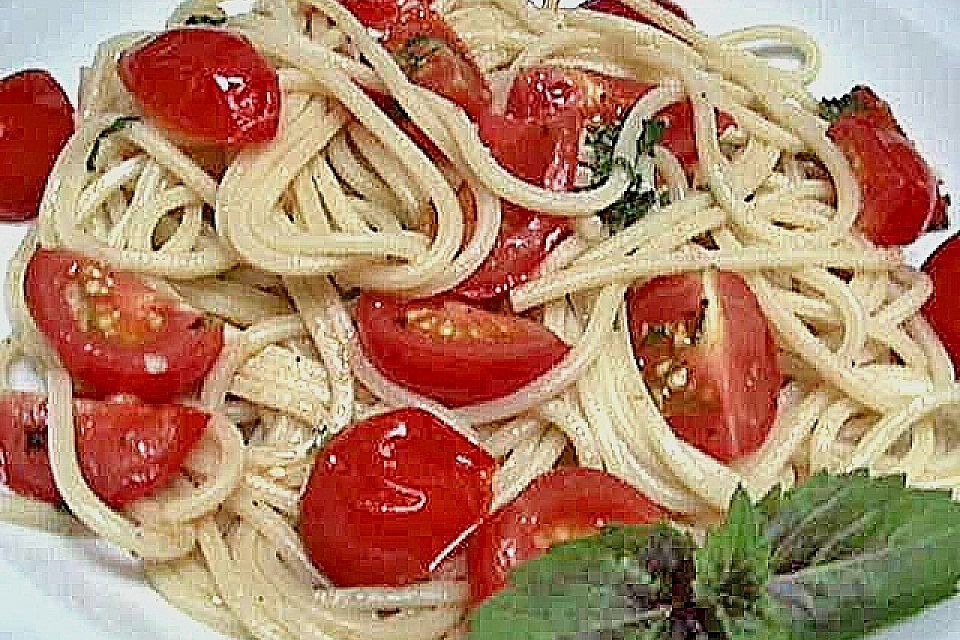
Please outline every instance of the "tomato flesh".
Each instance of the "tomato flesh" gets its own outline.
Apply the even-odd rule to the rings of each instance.
[[[119,77],[145,113],[163,127],[195,143],[218,145],[236,145],[267,142],[275,138],[280,123],[281,93],[277,72],[246,38],[222,30],[199,28],[167,30],[142,44],[125,51],[119,62]]]
[[[592,72],[554,67],[535,67],[527,70],[517,78],[508,100],[508,110],[513,109],[517,114],[535,118],[553,117],[562,112],[576,110],[582,123],[608,125],[621,122],[635,103],[655,87],[634,80],[614,77]],[[699,160],[692,103],[688,100],[672,104],[655,115],[666,127],[661,143],[677,157],[689,177],[697,170]],[[718,134],[722,134],[736,125],[736,121],[726,112],[715,110]]]
[[[740,276],[725,272],[705,274],[687,274],[657,278],[631,290],[628,301],[629,319],[634,352],[652,396],[670,425],[679,437],[722,462],[729,462],[754,452],[764,443],[776,417],[778,393],[783,383],[776,345],[771,330],[755,297]],[[713,288],[705,287],[704,277],[712,278]]]
[[[544,258],[565,238],[571,233],[568,220],[555,216],[540,216],[531,211],[504,201],[502,205],[502,215],[501,228],[495,244],[488,257],[470,277],[454,289],[453,294],[480,304],[503,299],[510,290],[534,277]]]
[[[210,417],[206,413],[178,405],[149,406],[133,402],[108,402],[77,400],[74,404],[74,422],[77,434],[77,451],[82,474],[96,495],[113,508],[118,508],[155,493],[167,484],[179,471],[190,452],[202,436]],[[56,504],[62,500],[54,482],[47,451],[47,407],[45,398],[36,394],[12,392],[0,397],[0,478],[10,488],[23,495]]]
[[[589,0],[582,5],[583,8],[599,12],[622,17],[630,19],[640,23],[654,26],[658,26],[636,10],[617,0]],[[656,3],[669,11],[678,17],[693,25],[693,22],[683,8],[671,0],[655,0]]]
[[[94,397],[104,397],[119,393],[130,393],[150,402],[164,402],[180,394],[193,391],[212,366],[223,346],[223,329],[219,323],[211,323],[201,314],[159,294],[147,286],[135,274],[114,271],[105,265],[65,251],[40,249],[28,264],[25,280],[26,300],[37,326],[51,343],[80,388]]]
[[[313,563],[339,586],[378,585],[398,586],[425,580],[480,522],[492,499],[491,477],[497,463],[490,455],[432,415],[419,409],[402,409],[358,423],[330,442],[319,455],[301,503],[300,533]]]
[[[519,564],[543,554],[555,544],[598,533],[605,527],[614,524],[643,524],[665,518],[666,512],[631,486],[604,472],[592,469],[563,467],[539,477],[517,498],[484,522],[471,539],[467,550],[472,601],[478,603],[507,586],[510,571]]]
[[[955,366],[960,368],[960,315],[957,311],[957,301],[960,297],[960,237],[955,235],[937,249],[924,265],[923,270],[931,277],[934,287],[933,292],[923,308],[923,313],[945,346]]]
[[[19,221],[35,217],[49,175],[58,155],[74,131],[73,108],[63,89],[48,72],[28,69],[0,80],[0,221]]]
[[[541,325],[525,318],[486,311],[449,298],[436,298],[405,301],[385,295],[366,293],[360,296],[357,312],[359,338],[365,354],[385,377],[418,393],[452,407],[456,407],[499,398],[514,392],[547,372],[565,356],[569,349],[558,337]]]
[[[448,99],[463,108],[473,120],[490,109],[491,94],[485,78],[473,59],[467,46],[441,16],[428,6],[419,2],[412,2],[403,4],[398,13],[385,28],[384,45],[393,55],[410,80]]]
[[[867,237],[880,246],[898,246],[910,244],[929,228],[946,223],[946,199],[940,194],[937,178],[897,123],[888,105],[867,87],[857,87],[851,92],[852,104],[829,128],[827,134],[840,148],[849,160],[861,190],[862,200],[857,226]]]

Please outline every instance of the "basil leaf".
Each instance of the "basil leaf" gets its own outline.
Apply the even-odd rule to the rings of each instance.
[[[633,224],[649,211],[656,204],[663,204],[663,194],[659,194],[648,185],[652,183],[652,176],[644,176],[639,168],[639,159],[652,153],[654,146],[662,141],[667,125],[659,119],[643,120],[641,133],[636,142],[637,161],[631,162],[622,157],[615,157],[614,152],[623,124],[587,128],[585,143],[591,151],[593,159],[589,166],[591,173],[590,187],[596,187],[606,182],[615,167],[622,167],[631,179],[631,183],[620,200],[599,213],[601,220],[610,227],[613,232],[618,232]]]
[[[696,600],[699,605],[713,610],[719,620],[726,635],[731,638],[750,637],[766,625],[763,621],[767,607],[766,587],[770,576],[770,542],[764,534],[765,519],[763,512],[756,508],[745,491],[740,488],[732,498],[727,518],[723,525],[709,532],[704,545],[696,554]]]
[[[225,15],[195,14],[187,17],[183,24],[188,25],[198,25],[221,26],[227,23],[228,19]]]
[[[511,587],[488,600],[472,615],[469,638],[476,640],[511,638],[535,640],[559,639],[622,639],[649,640],[670,638],[672,602],[689,598],[694,568],[693,556],[695,545],[690,537],[666,524],[647,526],[609,528],[599,535],[555,547],[541,557],[529,561],[511,573]]]
[[[839,640],[858,637],[912,615],[954,594],[960,575],[960,505],[952,501],[948,493],[907,489],[902,475],[871,479],[864,471],[842,476],[817,475],[800,487],[764,502],[763,507],[769,509],[766,533],[772,547],[771,568],[777,575],[770,580],[766,590],[776,609],[774,615],[798,634]]]
[[[114,133],[121,130],[129,125],[130,123],[140,121],[141,118],[133,116],[124,116],[116,119],[112,123],[99,133],[92,146],[86,161],[86,169],[91,172],[96,170],[96,161],[102,141]]]

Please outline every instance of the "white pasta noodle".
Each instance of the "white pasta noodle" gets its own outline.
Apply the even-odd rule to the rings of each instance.
[[[122,34],[102,44],[82,77],[76,132],[58,159],[41,203],[39,219],[8,266],[5,292],[13,336],[0,347],[3,388],[9,392],[14,365],[26,360],[47,380],[50,466],[67,510],[8,494],[0,495],[0,518],[67,535],[97,535],[143,558],[146,578],[170,603],[227,635],[272,640],[424,639],[460,637],[470,594],[459,557],[429,582],[401,587],[336,587],[311,562],[298,534],[300,503],[318,450],[353,423],[398,407],[421,407],[501,460],[493,479],[493,509],[509,503],[561,459],[618,476],[690,526],[714,521],[740,484],[756,497],[822,470],[905,474],[911,485],[960,491],[960,390],[948,354],[919,311],[933,291],[930,279],[905,264],[899,251],[875,247],[854,229],[862,197],[847,158],[830,140],[809,90],[823,62],[811,36],[793,27],[762,25],[709,37],[651,0],[624,1],[666,31],[586,9],[537,8],[520,0],[444,0],[434,3],[491,81],[494,109],[503,110],[511,82],[528,67],[550,65],[623,76],[652,86],[627,113],[614,144],[609,176],[564,192],[529,184],[500,165],[463,108],[407,79],[396,58],[336,0],[258,0],[254,11],[229,17],[215,0],[188,0],[170,17],[169,28],[201,14],[248,38],[277,68],[284,107],[277,139],[209,159],[210,150],[192,146],[142,117],[118,76],[117,55],[149,34]],[[27,265],[39,247],[71,250],[140,276],[152,287],[225,322],[225,346],[190,404],[212,415],[203,436],[170,486],[119,511],[101,501],[86,482],[77,457],[72,380],[30,315],[23,287]],[[531,277],[510,290],[508,302],[570,346],[553,369],[501,398],[451,408],[391,380],[365,351],[353,316],[357,288],[408,297],[434,296],[465,283],[494,251],[511,206],[569,219],[568,233]],[[772,428],[760,449],[732,463],[722,463],[681,438],[662,414],[633,352],[626,299],[630,287],[660,276],[720,270],[738,273],[751,289],[775,336],[785,378]],[[699,166],[691,173],[665,143],[639,154],[645,127],[657,113],[687,99],[692,107]],[[664,195],[643,217],[615,230],[605,214],[631,190],[636,174]],[[445,157],[440,161],[417,146],[373,96],[389,96]],[[795,68],[776,67],[757,45],[771,42],[794,53]],[[731,114],[737,126],[718,132],[716,108]]]

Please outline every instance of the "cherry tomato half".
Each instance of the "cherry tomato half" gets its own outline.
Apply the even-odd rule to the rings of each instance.
[[[605,527],[614,524],[643,524],[665,518],[666,512],[631,486],[604,472],[592,469],[563,467],[539,477],[516,499],[484,522],[471,539],[467,550],[472,602],[480,602],[505,587],[511,570],[519,564],[543,554],[554,545],[578,538],[596,534]]]
[[[396,21],[387,28],[383,44],[393,55],[410,80],[448,99],[463,108],[470,117],[475,120],[490,109],[491,93],[486,80],[473,58],[467,46],[441,16],[428,7],[415,2],[403,6]]]
[[[179,405],[147,405],[125,401],[109,402],[78,400],[74,402],[74,422],[77,434],[77,451],[82,474],[94,492],[110,506],[117,508],[153,494],[167,484],[181,468],[185,459],[201,437],[209,421],[209,414]],[[47,452],[47,405],[44,397],[36,394],[11,392],[0,397],[0,479],[12,489],[23,495],[54,503],[62,502],[54,481]]]
[[[319,455],[301,503],[300,533],[313,562],[339,586],[374,585],[398,586],[425,580],[477,525],[489,509],[492,496],[491,481],[496,462],[490,455],[429,413],[418,409],[401,409],[360,422],[332,440]]]
[[[453,407],[495,399],[513,392],[547,372],[563,358],[569,349],[558,337],[540,324],[521,317],[496,313],[476,308],[455,300],[439,298],[405,301],[385,295],[366,293],[360,296],[357,312],[359,338],[365,354],[385,377],[418,393]]]
[[[36,216],[46,182],[57,157],[74,130],[73,116],[74,110],[62,88],[47,71],[28,70],[0,79],[0,221],[20,221]]]
[[[26,299],[32,315],[41,331],[50,341],[81,390],[95,397],[103,397],[119,393],[129,393],[148,401],[161,402],[193,390],[211,368],[223,345],[223,325],[209,321],[200,313],[161,295],[144,284],[136,274],[114,271],[102,264],[65,251],[40,249],[28,264],[25,280]]]
[[[960,313],[956,302],[960,299],[960,236],[955,235],[938,248],[925,264],[923,270],[931,277],[934,287],[933,293],[923,308],[923,313],[940,338],[950,355],[956,367],[960,367]]]
[[[245,37],[220,30],[201,28],[169,30],[125,52],[120,58],[119,71],[121,79],[145,113],[163,127],[196,143],[222,145],[268,142],[275,137],[279,126],[281,94],[277,72]]]
[[[776,345],[771,330],[755,297],[740,276],[725,272],[707,272],[656,278],[630,291],[628,302],[629,320],[634,351],[651,394],[677,435],[718,460],[728,462],[756,451],[766,439],[776,415],[778,394],[783,382]]]
[[[939,192],[936,176],[898,125],[888,105],[867,87],[856,87],[849,96],[850,105],[829,128],[827,134],[842,150],[850,162],[861,189],[862,205],[857,224],[861,231],[876,244],[883,246],[909,245],[934,224],[942,224],[946,219],[945,202]]]
[[[637,101],[652,89],[653,85],[593,72],[555,67],[535,67],[527,70],[516,79],[508,99],[508,108],[519,115],[534,118],[555,117],[558,113],[576,109],[582,123],[606,125],[614,124],[622,120]],[[661,143],[675,155],[689,176],[696,170],[699,158],[697,149],[693,107],[689,100],[672,104],[655,115],[666,127]],[[737,124],[731,115],[716,109],[717,132],[721,134]]]

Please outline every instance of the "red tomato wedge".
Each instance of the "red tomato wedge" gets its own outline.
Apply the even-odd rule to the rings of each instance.
[[[365,354],[385,377],[418,393],[452,407],[462,406],[502,397],[515,391],[547,372],[563,358],[569,349],[559,338],[540,324],[524,318],[482,310],[452,299],[436,298],[405,301],[385,295],[366,293],[360,296],[357,312],[359,338]]]
[[[636,81],[577,69],[546,66],[528,68],[516,78],[508,97],[507,112],[524,117],[538,117],[570,110],[578,111],[582,121],[608,124],[620,121],[640,97],[649,92],[655,86]]]
[[[207,320],[204,315],[159,294],[134,274],[114,271],[102,264],[65,251],[40,249],[28,264],[25,280],[26,299],[32,315],[42,333],[46,336],[81,389],[98,398],[120,393],[129,393],[150,402],[161,402],[194,390],[218,357],[223,344],[223,326]]]
[[[932,254],[923,267],[923,271],[931,277],[934,287],[933,293],[923,308],[923,313],[944,344],[956,367],[960,367],[960,313],[956,302],[960,299],[960,236],[955,235],[942,245]]]
[[[63,89],[48,72],[37,70],[26,70],[0,80],[0,221],[19,221],[35,217],[49,175],[58,155],[74,131],[73,108]]]
[[[510,290],[533,277],[543,260],[570,232],[567,220],[556,216],[538,215],[531,211],[504,201],[502,205],[502,220],[499,235],[492,251],[476,272],[454,289],[453,294],[476,303],[502,300]]]
[[[485,77],[473,59],[467,46],[441,16],[428,7],[416,1],[403,6],[394,22],[386,28],[384,45],[393,55],[410,80],[448,99],[463,108],[470,117],[475,120],[490,109],[491,93]]]
[[[136,403],[77,400],[74,404],[74,422],[77,434],[77,451],[82,474],[94,492],[111,507],[118,508],[155,493],[166,485],[180,470],[187,456],[202,436],[210,417],[206,413],[178,405],[153,406]],[[36,394],[11,392],[0,397],[0,474],[4,483],[19,494],[53,503],[62,502],[54,481],[47,452],[47,405],[44,397]]]
[[[628,302],[629,321],[634,351],[651,394],[669,423],[678,436],[722,462],[728,462],[756,451],[766,439],[776,415],[778,394],[783,382],[776,345],[770,328],[755,297],[740,276],[725,272],[658,277],[630,291]]]
[[[631,486],[604,472],[592,469],[564,467],[540,476],[516,499],[484,522],[471,539],[467,550],[472,601],[478,603],[507,586],[509,572],[518,565],[543,554],[556,544],[599,533],[604,527],[614,524],[643,524],[666,518],[666,512]]]
[[[554,67],[535,67],[527,70],[517,78],[508,99],[508,110],[524,116],[539,118],[575,109],[584,123],[608,125],[621,121],[638,100],[655,87],[634,80],[614,77],[592,72]],[[657,118],[667,126],[661,144],[675,154],[689,176],[696,170],[699,157],[697,152],[693,107],[688,100],[671,105],[657,113]],[[727,113],[716,109],[717,129],[721,135],[736,124],[735,120]]]
[[[653,26],[657,26],[650,20],[631,7],[617,0],[589,0],[582,4],[582,8],[627,18],[641,23]],[[678,17],[693,25],[693,22],[683,8],[671,0],[655,0],[656,3],[669,11]]]
[[[842,150],[850,162],[861,189],[862,205],[857,224],[861,231],[877,245],[894,246],[910,244],[931,227],[942,226],[946,220],[946,200],[940,195],[936,176],[898,125],[888,105],[867,87],[857,87],[846,97],[836,102],[847,103],[826,133]]]
[[[482,449],[427,412],[417,409],[402,409],[358,423],[331,441],[318,457],[301,503],[300,533],[313,563],[339,586],[376,585],[398,586],[423,581],[474,530],[490,507],[492,496],[491,482],[496,461]]]
[[[119,61],[119,77],[145,113],[164,128],[195,143],[217,145],[236,145],[267,142],[274,138],[278,130],[281,106],[281,92],[276,71],[245,37],[220,30],[200,28],[170,30],[124,52]]]

